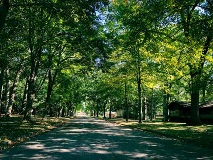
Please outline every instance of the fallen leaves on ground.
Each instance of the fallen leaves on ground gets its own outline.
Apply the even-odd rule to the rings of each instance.
[[[61,126],[70,120],[70,118],[60,117],[61,118],[49,117],[44,117],[46,118],[38,117],[32,117],[32,121],[31,122],[25,121],[23,121],[23,117],[20,115],[15,115],[11,117],[0,117],[0,150],[2,150],[12,146],[18,143],[23,142],[27,140],[40,134],[53,129],[57,127]]]

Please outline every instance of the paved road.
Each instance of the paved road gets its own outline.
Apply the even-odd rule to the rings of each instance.
[[[174,140],[137,130],[133,130],[115,125],[104,121],[82,116],[70,121],[70,123],[66,126],[41,135],[30,141],[22,144],[6,151],[0,152],[0,159],[4,160],[17,159],[21,159],[34,160],[38,159],[55,160],[147,160],[152,159],[156,160],[160,159],[177,160],[185,160],[183,159],[191,160],[195,159],[199,160],[203,159],[208,160],[213,159],[213,150],[202,149],[192,145],[178,142]]]

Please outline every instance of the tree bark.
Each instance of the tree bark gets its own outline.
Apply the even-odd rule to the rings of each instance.
[[[5,73],[5,69],[3,68],[1,68],[0,73],[0,114],[1,114],[3,110],[2,109],[2,96],[3,86],[3,82],[5,74],[3,73]]]
[[[28,81],[26,78],[26,81],[24,91],[22,98],[21,109],[20,107],[21,113],[22,114],[23,114],[23,110],[26,106],[27,96],[28,85]]]
[[[191,101],[190,116],[190,120],[189,124],[192,125],[199,125],[201,124],[199,116],[199,94],[200,86],[199,82],[200,78],[200,74],[195,74],[197,75],[191,75]]]
[[[41,55],[41,48],[39,48],[36,53],[31,52],[31,71],[30,75],[28,79],[28,84],[27,97],[26,108],[24,112],[24,120],[30,120],[31,115],[31,111],[33,103],[35,98],[36,92],[36,83],[38,71],[40,63]],[[36,55],[37,57],[33,56]]]
[[[142,123],[142,97],[141,92],[142,94],[141,89],[141,75],[140,66],[138,66],[138,70],[137,73],[138,71],[137,76],[137,82],[138,96],[138,116],[139,114],[138,121],[140,123]]]
[[[168,93],[167,95],[166,91],[164,91],[163,98],[163,121],[166,122],[168,121]]]
[[[27,81],[28,86],[27,95],[26,107],[24,111],[24,120],[30,120],[31,118],[31,112],[33,104],[36,94],[37,90],[36,89],[36,84],[38,72],[41,60],[42,50],[42,41],[43,36],[41,32],[37,33],[38,35],[35,36],[35,27],[33,23],[34,18],[32,13],[32,15],[29,18],[28,44],[29,44],[30,57],[31,61],[30,74]],[[36,39],[36,36],[41,36],[40,38]],[[41,14],[41,18],[43,14],[43,12],[42,11]],[[31,12],[33,13],[33,9]],[[41,27],[42,29],[42,26]]]
[[[191,103],[190,116],[190,120],[189,124],[194,125],[198,125],[200,124],[199,113],[199,94],[201,87],[200,85],[201,79],[200,79],[202,74],[203,68],[205,61],[205,57],[209,49],[211,41],[212,41],[212,35],[210,32],[206,34],[205,41],[203,47],[202,54],[200,58],[200,61],[196,64],[189,64],[190,69],[191,83]],[[189,6],[188,5],[188,9],[186,13],[183,7],[181,11],[181,20],[184,32],[185,37],[187,40],[187,45],[190,45],[191,41],[190,36],[190,29],[192,26],[191,22],[192,18],[192,14],[193,12],[196,8],[199,3],[199,1],[195,1],[194,4],[195,5]],[[212,30],[212,27],[210,27],[209,30]]]
[[[51,115],[52,117],[51,112],[52,114],[51,109],[52,111],[50,103],[51,99],[51,95],[52,95],[53,88],[57,74],[57,72],[56,70],[53,76],[52,73],[51,69],[49,69],[48,74],[48,85],[46,98],[45,102],[45,106],[46,110],[48,110],[50,114],[50,117]]]
[[[153,114],[154,100],[154,89],[152,87],[152,95],[151,100],[152,98],[151,102],[150,115],[150,121],[154,120],[153,119]]]
[[[1,31],[5,23],[6,18],[8,14],[9,8],[9,0],[4,0],[1,2],[3,2],[1,7],[0,5],[0,31]]]
[[[129,108],[128,103],[127,90],[127,83],[125,80],[125,89],[124,87],[125,91],[125,101],[126,115],[126,122],[128,122],[129,118]]]
[[[11,116],[13,107],[13,104],[15,100],[15,93],[17,86],[18,81],[22,70],[21,71],[21,66],[19,70],[17,73],[14,81],[13,84],[10,89],[9,98],[7,113],[8,116]]]
[[[2,94],[1,105],[3,113],[6,115],[7,111],[8,102],[9,98],[9,88],[10,84],[9,75],[9,69],[6,69],[5,72],[5,78],[4,76],[5,80],[5,83],[4,90]]]
[[[104,115],[103,114],[105,120],[106,118],[106,102],[104,102],[103,107],[103,113]]]
[[[110,100],[109,105],[110,105],[109,110],[109,119],[111,119],[112,115],[111,116],[112,112],[112,105]]]
[[[201,78],[204,64],[206,59],[205,60],[205,55],[206,55],[209,49],[211,41],[212,41],[212,35],[208,35],[206,38],[206,40],[203,46],[203,49],[202,54],[200,58],[199,66],[198,67],[194,66],[190,66],[191,84],[191,103],[190,116],[190,120],[189,124],[192,125],[199,125],[201,124],[199,116],[199,100],[200,96],[201,82]]]
[[[147,102],[147,98],[145,96],[144,98],[143,111],[143,120],[147,120],[148,118],[147,119],[148,115],[146,114],[148,113],[147,109],[148,110]]]

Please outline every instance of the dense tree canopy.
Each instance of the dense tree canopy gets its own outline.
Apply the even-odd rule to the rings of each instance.
[[[190,124],[199,124],[199,104],[213,100],[212,90],[213,74],[213,34],[213,4],[211,0],[190,0],[186,1],[178,0],[158,0],[154,1],[148,0],[114,0],[110,1],[100,0],[81,1],[73,0],[52,0],[44,1],[2,0],[0,6],[0,112],[9,115],[16,113],[24,114],[24,119],[30,119],[31,113],[52,116],[60,115],[67,116],[73,114],[81,105],[89,113],[97,116],[101,113],[116,111],[128,121],[128,118],[137,118],[140,124],[145,119],[152,120],[156,114],[164,114],[164,120],[168,121],[168,103],[173,100],[191,102]]]

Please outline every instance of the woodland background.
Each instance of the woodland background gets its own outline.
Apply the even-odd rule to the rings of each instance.
[[[172,101],[186,101],[191,103],[190,120],[192,125],[200,124],[199,117],[199,104],[213,100],[213,25],[213,0],[136,0],[131,1],[125,0],[71,0],[0,0],[0,113],[9,116],[16,113],[23,114],[24,119],[30,120],[32,115],[51,116],[72,116],[76,110],[83,109],[87,112],[98,115],[107,111],[122,111],[124,119],[135,118],[140,123],[147,118],[151,120],[158,114],[162,114],[164,121],[168,121],[168,103]]]

